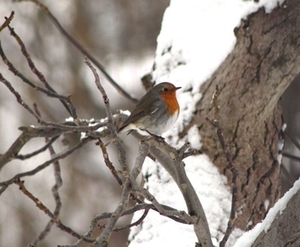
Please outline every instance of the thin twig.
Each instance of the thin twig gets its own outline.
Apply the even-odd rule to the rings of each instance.
[[[117,181],[120,186],[122,186],[123,183],[116,170],[109,158],[109,156],[105,145],[99,137],[97,144],[96,142],[96,146],[98,144],[100,147],[102,151],[104,161],[106,165],[109,169],[114,177]]]
[[[112,112],[110,106],[109,99],[107,95],[105,90],[101,84],[100,78],[96,70],[93,66],[87,59],[85,56],[85,62],[87,65],[91,70],[93,74],[95,79],[95,83],[102,96],[103,102],[104,102],[109,125],[108,127],[111,133],[116,135],[116,128],[114,124],[113,123],[113,117]]]
[[[55,217],[52,213],[39,199],[35,197],[26,189],[24,185],[24,181],[21,181],[20,178],[17,178],[13,180],[13,183],[17,184],[19,187],[19,188],[23,193],[25,195],[31,199],[41,211],[42,211],[48,216],[52,219],[56,221],[57,222],[59,222],[59,219]]]
[[[65,126],[57,124],[45,121],[31,108],[30,109],[29,105],[24,102],[21,96],[13,87],[9,81],[5,79],[1,73],[0,74],[0,80],[11,92],[15,97],[18,103],[24,108],[32,115],[36,118],[37,122],[43,125],[48,126],[54,126],[63,128]],[[1,54],[1,41],[0,43],[0,56]],[[57,97],[61,97],[60,96],[57,96]],[[65,96],[61,96],[62,97],[64,97]],[[43,90],[45,89],[40,89]],[[78,127],[81,128],[83,127]]]
[[[216,89],[216,90],[212,98],[212,102],[214,109],[214,119],[213,121],[207,118],[206,119],[215,129],[224,154],[226,158],[227,162],[229,168],[232,173],[232,198],[230,216],[227,224],[227,228],[222,240],[221,241],[219,246],[221,247],[225,247],[225,245],[230,235],[234,228],[235,216],[236,212],[237,194],[237,182],[238,172],[233,163],[232,158],[225,141],[224,138],[222,130],[220,127],[218,120],[218,116],[220,108],[218,104],[218,96],[220,95],[220,91],[217,84]]]
[[[285,157],[295,161],[300,162],[300,157],[283,151],[281,153],[283,157]]]
[[[191,149],[193,150],[190,150],[184,153],[182,157],[182,159],[184,159],[190,156],[193,156],[203,154],[201,150]]]
[[[0,32],[9,25],[12,20],[14,17],[14,12],[13,10],[8,18],[5,18],[5,22],[0,26]]]
[[[41,87],[32,82],[27,78],[20,72],[19,72],[6,56],[4,52],[0,41],[0,55],[4,63],[5,64],[6,64],[9,70],[15,75],[20,78],[23,82],[27,84],[36,90],[41,92],[45,94],[50,97],[57,98],[61,100],[66,101],[68,100],[68,97],[60,95],[57,94]]]
[[[115,228],[115,226],[118,220],[123,214],[126,210],[132,190],[132,186],[133,184],[140,171],[140,168],[144,162],[145,159],[148,152],[148,147],[144,144],[140,145],[140,150],[144,150],[137,156],[134,167],[131,172],[129,176],[125,174],[124,174],[126,179],[123,185],[123,189],[121,199],[119,204],[115,211],[113,212],[104,228],[100,235],[93,244],[92,246],[95,247],[105,246],[107,245],[111,235]],[[105,93],[102,93],[104,98],[105,98]]]
[[[47,237],[50,232],[55,222],[53,219],[50,219],[46,226],[45,227],[39,234],[29,245],[29,247],[34,246],[35,246],[44,239]],[[41,114],[38,108],[37,104],[34,103],[34,110],[38,116],[39,115],[41,118]],[[53,147],[52,149],[53,150],[49,152],[52,154],[54,154],[54,152]],[[48,138],[45,138],[46,143],[49,142]],[[59,217],[59,215],[54,213],[54,216]],[[50,145],[52,147],[52,146],[51,145],[52,144],[48,145],[50,151]],[[55,162],[54,165],[55,167],[55,164],[58,164],[58,162]]]
[[[85,62],[87,65],[91,70],[93,74],[95,79],[95,83],[102,96],[105,107],[108,120],[108,126],[107,126],[111,134],[111,137],[116,140],[116,143],[119,155],[119,160],[121,164],[122,168],[123,171],[127,173],[128,169],[126,158],[126,154],[124,146],[121,139],[117,136],[117,131],[113,121],[113,117],[110,106],[109,99],[105,91],[105,90],[101,84],[99,76],[96,70],[90,62],[86,59],[85,58]]]
[[[288,137],[297,148],[300,152],[300,144],[287,130],[286,132],[285,130],[284,135]]]
[[[28,159],[41,153],[45,151],[57,140],[59,136],[54,136],[56,137],[51,138],[42,148],[38,149],[33,152],[27,154],[21,155],[23,154],[19,154],[15,156],[15,159],[24,160]]]
[[[149,209],[145,209],[144,212],[140,218],[134,222],[130,224],[126,225],[122,227],[116,228],[114,230],[115,232],[123,230],[130,228],[134,226],[137,226],[141,224],[148,214],[149,213]]]
[[[129,215],[141,210],[144,210],[143,216],[139,219],[137,221],[125,226],[117,228],[114,228],[113,231],[119,231],[130,227],[139,225],[144,219],[146,216],[149,210],[153,210],[159,213],[155,206],[153,204],[145,203],[139,203],[124,211],[122,215],[123,216]],[[90,238],[98,225],[98,221],[105,219],[109,219],[112,215],[114,213],[108,213],[106,212],[99,215],[95,216],[91,222],[89,231],[86,232],[83,236],[87,238]],[[165,216],[175,221],[176,222],[183,224],[190,224],[192,223],[187,220],[183,220],[181,216],[180,218],[172,216],[168,215],[170,216]],[[66,245],[69,247],[77,247],[81,246],[83,239],[79,240],[75,243],[71,245]],[[169,206],[161,204],[161,205],[164,209],[165,210],[171,211],[175,211],[177,210]],[[106,227],[102,224],[102,228]]]

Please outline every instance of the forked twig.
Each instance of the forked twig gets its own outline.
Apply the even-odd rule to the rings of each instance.
[[[51,97],[58,98],[61,102],[65,108],[74,119],[77,119],[77,116],[76,109],[73,104],[69,97],[63,96],[58,94],[50,85],[47,81],[45,77],[37,68],[32,60],[30,55],[27,50],[25,45],[22,40],[19,36],[9,24],[7,26],[10,31],[11,35],[15,38],[21,49],[21,51],[23,55],[26,59],[27,63],[34,75],[36,75],[39,80],[44,84],[47,89],[48,90],[41,90],[41,88],[34,84],[34,88],[40,90],[45,93]],[[9,63],[10,70],[12,70],[15,74],[19,74],[21,76],[21,74],[21,73],[16,70],[12,64],[13,63]],[[3,57],[4,53],[2,50],[2,58],[4,61]],[[24,79],[25,77],[22,74],[22,76]],[[28,79],[25,81],[29,81]],[[8,62],[7,58],[6,59]]]

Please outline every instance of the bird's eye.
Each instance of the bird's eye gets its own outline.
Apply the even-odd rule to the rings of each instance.
[[[165,86],[162,90],[162,91],[167,92],[168,90],[167,86],[166,88]]]

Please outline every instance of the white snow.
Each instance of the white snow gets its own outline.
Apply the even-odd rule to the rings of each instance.
[[[170,144],[177,147],[181,145],[186,141],[190,142],[193,148],[201,148],[201,139],[195,126],[189,131],[185,140],[178,140],[178,134],[193,116],[195,109],[195,103],[202,97],[199,93],[199,87],[207,80],[223,61],[233,48],[236,41],[233,31],[240,24],[240,20],[263,6],[266,8],[266,12],[270,13],[278,4],[282,4],[283,0],[262,0],[257,3],[251,1],[233,0],[229,1],[221,0],[202,1],[198,0],[172,0],[170,6],[166,11],[163,19],[161,32],[157,40],[157,47],[153,77],[156,82],[170,81],[183,89],[176,91],[181,109],[179,118],[172,129],[164,134]],[[200,155],[184,159],[187,173],[198,194],[207,216],[214,245],[218,245],[226,229],[231,205],[231,196],[230,189],[226,185],[226,179],[220,175],[215,167],[205,155]],[[144,221],[142,225],[133,229],[131,233],[131,247],[140,246],[193,246],[196,240],[192,227],[180,224],[152,212]],[[186,209],[183,198],[176,185],[168,174],[160,165],[148,160],[144,165],[143,174],[151,174],[146,185],[159,202],[181,210]],[[230,240],[230,247],[242,235],[242,231],[237,228]],[[135,220],[139,217],[135,215]]]
[[[73,117],[69,117],[64,120],[67,122],[74,122],[74,118]]]
[[[187,136],[187,141],[189,141],[191,149],[192,148],[198,150],[201,148],[201,141],[199,133],[199,131],[196,125],[195,125],[189,129]]]

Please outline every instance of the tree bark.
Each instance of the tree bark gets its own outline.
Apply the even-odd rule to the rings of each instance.
[[[213,128],[204,118],[214,119],[214,109],[211,104],[212,96],[217,85],[221,92],[218,98],[218,103],[220,110],[217,116],[227,144],[232,155],[234,164],[239,172],[238,183],[238,193],[237,212],[235,226],[244,230],[252,227],[264,218],[269,208],[273,206],[280,196],[280,167],[277,160],[278,152],[278,143],[280,139],[283,121],[281,115],[280,97],[291,82],[300,72],[300,4],[298,0],[288,0],[283,5],[276,8],[269,14],[265,13],[264,8],[250,15],[247,19],[242,21],[240,27],[235,30],[237,41],[234,49],[201,89],[203,96],[197,105],[197,113],[189,126],[197,125],[199,127],[203,145],[203,151],[207,153],[219,170],[231,180],[231,175],[217,137]]]

